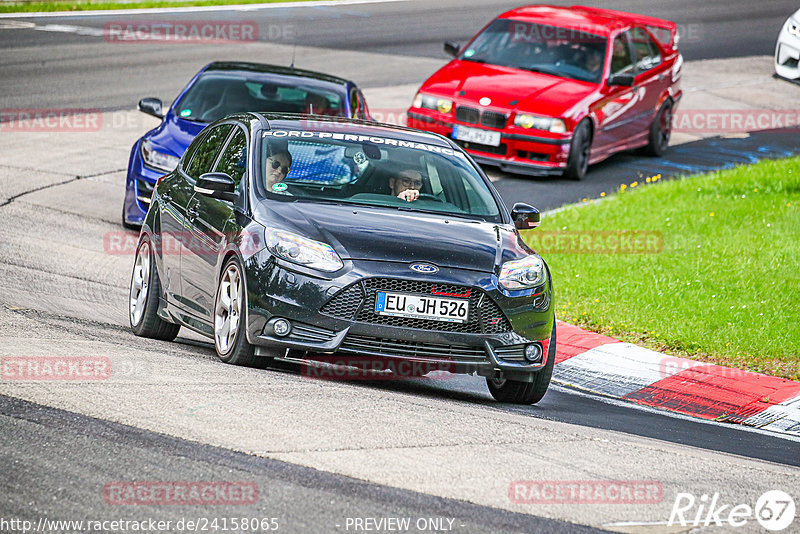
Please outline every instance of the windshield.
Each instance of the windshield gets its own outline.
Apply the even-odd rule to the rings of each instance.
[[[508,19],[497,19],[475,38],[459,57],[463,60],[498,65],[596,83],[601,81],[606,52],[606,38],[581,31]]]
[[[278,82],[271,78],[260,79],[257,73],[232,73],[211,72],[203,75],[186,93],[175,107],[176,114],[184,119],[205,122],[212,122],[230,114],[251,111],[291,113],[311,113],[319,115],[346,116],[343,93],[303,84],[303,78],[289,78],[284,82]]]
[[[259,196],[287,201],[310,201],[342,203],[441,213],[496,222],[501,222],[499,207],[486,182],[460,150],[384,137],[313,131],[272,130],[264,132],[261,150],[261,176],[257,178],[255,190]]]

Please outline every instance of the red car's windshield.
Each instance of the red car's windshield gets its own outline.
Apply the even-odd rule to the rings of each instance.
[[[579,30],[538,24],[510,19],[497,19],[481,32],[459,57],[463,60],[498,65],[596,83],[601,81],[606,51],[606,38]]]

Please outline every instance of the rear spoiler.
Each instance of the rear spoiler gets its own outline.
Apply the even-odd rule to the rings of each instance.
[[[654,17],[625,12],[606,9],[581,6],[571,6],[570,9],[574,9],[604,15],[616,16],[622,21],[643,26],[658,40],[661,45],[671,49],[677,49],[678,41],[677,25],[674,22]]]

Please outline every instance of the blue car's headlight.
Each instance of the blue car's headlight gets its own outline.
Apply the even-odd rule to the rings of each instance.
[[[499,282],[502,287],[511,290],[530,289],[542,285],[546,279],[546,270],[544,262],[538,255],[531,255],[523,259],[505,262],[502,266],[499,278]]]
[[[141,144],[141,154],[146,165],[166,172],[170,172],[176,168],[180,160],[180,158],[155,150],[149,140],[143,140]]]
[[[328,272],[333,272],[343,268],[343,262],[331,246],[325,243],[315,241],[299,235],[281,230],[267,229],[265,236],[268,250],[279,258],[315,269]]]

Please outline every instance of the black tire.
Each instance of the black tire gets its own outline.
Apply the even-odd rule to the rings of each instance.
[[[159,276],[154,261],[154,255],[149,236],[143,235],[140,239],[137,248],[131,280],[129,295],[129,320],[133,333],[138,336],[167,341],[174,340],[180,329],[180,325],[165,321],[157,314],[161,292]],[[142,266],[140,258],[143,262],[145,254],[147,261],[146,277],[142,275]],[[138,291],[143,291],[145,295],[138,295],[134,300],[134,294],[137,290],[136,285],[139,285]]]
[[[544,397],[550,384],[554,366],[556,342],[555,322],[551,335],[548,353],[548,360],[544,368],[536,372],[536,376],[532,382],[524,382],[505,379],[501,380],[490,378],[486,379],[489,390],[493,397],[499,402],[529,405],[538,403]]]
[[[591,127],[588,119],[585,119],[579,123],[574,132],[569,154],[568,161],[564,176],[569,179],[579,181],[585,177],[587,172],[591,146]]]
[[[254,346],[249,343],[245,332],[247,323],[247,297],[246,286],[244,282],[243,271],[237,258],[233,257],[226,262],[219,280],[218,280],[213,313],[214,344],[217,356],[222,362],[242,366],[262,369],[266,368],[272,357],[256,356]],[[224,347],[218,331],[218,312],[221,303],[221,299],[225,294],[230,300],[231,294],[226,277],[233,268],[238,274],[240,284],[237,297],[239,310],[236,315],[236,329],[233,339],[229,341],[227,337]],[[228,306],[228,324],[230,324],[232,306]]]
[[[646,154],[656,157],[662,156],[668,147],[671,135],[673,114],[672,116],[673,104],[671,99],[667,99],[661,106],[653,122],[650,127],[648,143],[644,150]]]

